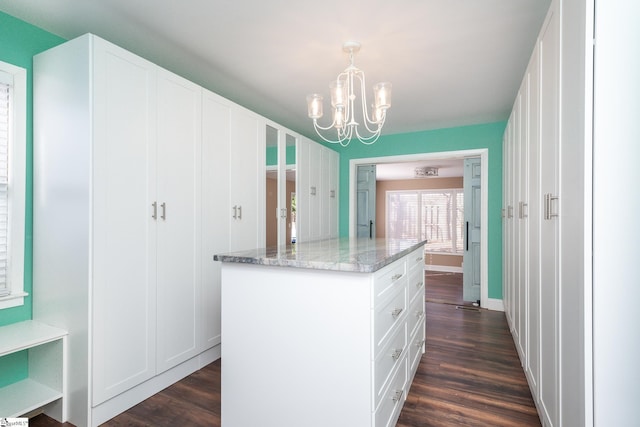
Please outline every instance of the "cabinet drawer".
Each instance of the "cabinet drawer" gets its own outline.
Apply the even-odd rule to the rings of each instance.
[[[425,274],[423,268],[415,268],[409,271],[407,282],[410,305],[419,295],[422,295],[422,299],[424,299],[425,285]]]
[[[375,357],[374,372],[374,388],[376,395],[375,402],[375,406],[377,406],[382,396],[383,391],[385,390],[396,368],[400,363],[406,353],[407,338],[406,323],[403,322],[394,332],[387,344]]]
[[[374,279],[374,298],[373,305],[376,306],[384,302],[392,295],[394,295],[398,287],[402,287],[406,282],[406,277],[405,262],[403,258],[376,272]]]
[[[410,378],[412,378],[416,371],[420,361],[421,356],[424,352],[425,344],[425,323],[423,320],[419,325],[414,334],[411,335],[411,338],[408,344],[408,354],[410,366]]]
[[[385,427],[394,426],[397,420],[406,397],[407,377],[408,377],[407,368],[407,356],[401,358],[399,367],[383,394],[382,399],[375,413],[375,427]]]
[[[425,307],[424,298],[417,298],[410,306],[407,314],[408,334],[410,335],[414,334],[417,328],[420,324],[425,322]]]
[[[403,286],[394,293],[389,300],[374,309],[374,318],[373,322],[374,326],[374,345],[373,349],[374,355],[384,346],[387,340],[393,332],[396,326],[405,321],[407,308],[406,301],[406,287]]]
[[[420,247],[420,248],[416,250],[410,254],[406,257],[407,261],[407,270],[411,270],[415,268],[418,269],[424,270],[424,247]]]

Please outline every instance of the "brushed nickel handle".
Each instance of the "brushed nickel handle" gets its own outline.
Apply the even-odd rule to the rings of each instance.
[[[164,202],[160,205],[162,209],[161,219],[163,220],[166,220],[166,203]]]
[[[392,397],[393,402],[396,403],[402,398],[404,391],[405,390],[396,390],[394,393],[394,395]]]
[[[400,274],[394,274],[396,275],[392,276],[392,281],[394,281],[394,282],[401,278],[404,274],[402,273],[398,273]]]
[[[422,287],[423,283],[423,281],[418,282],[416,284],[416,288],[418,288]]]
[[[232,209],[233,209],[234,213],[233,215],[233,219],[237,219],[237,205],[234,205]]]
[[[397,361],[402,353],[402,349],[395,349],[391,356],[394,361]]]
[[[395,308],[391,313],[392,317],[395,319],[397,319],[403,311],[403,308]]]
[[[238,219],[241,220],[242,218],[242,206],[238,206]]]
[[[153,211],[152,216],[153,219],[156,220],[157,220],[157,203],[155,200],[152,204]]]

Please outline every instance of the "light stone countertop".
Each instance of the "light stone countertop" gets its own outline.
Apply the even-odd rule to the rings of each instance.
[[[214,260],[216,261],[286,267],[370,273],[374,272],[424,245],[427,241],[388,239],[384,238],[372,239],[339,238],[309,242],[297,243],[285,246],[262,248],[214,255]]]

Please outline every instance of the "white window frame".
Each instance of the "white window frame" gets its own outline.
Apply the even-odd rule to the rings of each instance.
[[[26,143],[27,109],[27,69],[0,61],[0,70],[12,77],[13,83],[11,90],[12,94],[10,104],[9,159],[8,202],[7,284],[10,291],[8,295],[0,298],[0,309],[2,309],[24,305],[24,298],[28,295],[24,290],[25,220],[26,176]]]

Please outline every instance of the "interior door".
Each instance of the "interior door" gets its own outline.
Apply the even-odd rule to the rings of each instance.
[[[356,237],[367,237],[371,239],[375,238],[375,224],[376,194],[376,165],[357,165],[357,193],[356,216]]]
[[[479,304],[480,300],[481,254],[480,250],[481,210],[481,180],[480,176],[481,166],[481,162],[480,158],[467,158],[465,161],[463,182],[464,190],[464,216],[465,236],[463,260],[463,300],[476,302]]]

